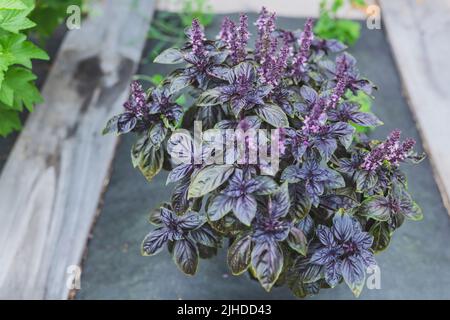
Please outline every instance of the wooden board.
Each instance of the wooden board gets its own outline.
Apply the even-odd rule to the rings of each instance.
[[[380,0],[381,8],[381,13],[399,70],[402,78],[406,93],[421,133],[425,147],[430,158],[443,199],[445,205],[450,212],[450,88],[450,0],[423,0],[419,1],[407,0]]]
[[[30,116],[0,176],[0,299],[67,299],[69,291],[67,268],[72,265],[79,265],[114,154],[117,138],[112,136],[104,137],[100,132],[108,118],[119,111],[128,94],[128,86],[140,60],[148,28],[154,9],[154,0],[127,1],[119,0],[99,0],[94,3],[92,18],[82,22],[81,29],[69,31],[43,88],[44,104],[36,107],[36,111]]]

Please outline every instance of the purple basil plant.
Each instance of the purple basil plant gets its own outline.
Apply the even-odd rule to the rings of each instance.
[[[376,267],[375,254],[387,247],[394,232],[406,219],[417,220],[422,218],[421,210],[408,193],[405,176],[399,166],[406,161],[417,163],[424,158],[413,151],[414,139],[401,140],[400,131],[395,129],[384,141],[371,140],[355,131],[355,126],[377,127],[383,123],[373,114],[362,112],[359,105],[347,100],[346,91],[370,93],[375,87],[370,81],[360,76],[355,60],[338,41],[318,39],[313,33],[313,21],[309,18],[301,31],[286,31],[276,27],[276,15],[263,8],[255,24],[257,31],[254,49],[249,48],[248,17],[242,13],[238,22],[225,17],[220,33],[215,40],[208,40],[201,25],[195,19],[187,32],[187,43],[181,48],[172,48],[163,52],[155,59],[156,63],[180,65],[160,85],[145,92],[138,83],[132,83],[130,99],[124,104],[124,112],[109,121],[103,132],[121,134],[134,132],[138,138],[131,151],[133,165],[138,168],[149,181],[163,168],[170,171],[167,182],[174,185],[171,199],[151,214],[150,222],[156,226],[143,240],[142,255],[153,255],[167,247],[179,269],[190,276],[196,273],[200,258],[211,258],[221,246],[228,246],[227,263],[234,276],[246,272],[268,292],[274,286],[287,285],[298,298],[317,294],[321,288],[332,288],[344,281],[356,296],[361,292],[369,268]],[[214,143],[206,139],[190,139],[196,127],[201,126],[204,134],[215,133]],[[259,156],[265,151],[278,165],[267,171],[270,160]],[[226,137],[232,135],[241,137],[241,143],[227,143]],[[181,95],[190,97],[184,105],[176,103]],[[231,155],[218,146],[232,151]],[[257,135],[247,134],[253,130]],[[270,143],[276,148],[267,148]]]

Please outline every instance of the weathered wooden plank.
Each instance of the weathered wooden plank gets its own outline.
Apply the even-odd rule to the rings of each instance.
[[[427,152],[431,159],[436,179],[438,184],[445,204],[450,213],[450,117],[450,92],[449,88],[450,80],[450,43],[449,39],[450,21],[450,0],[417,1],[405,0],[380,0],[382,10],[381,12],[399,70],[402,78],[406,93],[421,133]]]
[[[113,156],[117,138],[112,136],[104,137],[99,134],[107,119],[119,111],[128,93],[128,86],[140,60],[146,37],[146,33],[154,10],[154,0],[127,1],[119,0],[99,0],[94,3],[93,17],[83,22],[80,30],[70,31],[64,41],[43,89],[45,103],[37,107],[35,112],[31,114],[0,176],[0,298],[55,299],[66,299],[70,289],[66,286],[68,265],[79,265]]]

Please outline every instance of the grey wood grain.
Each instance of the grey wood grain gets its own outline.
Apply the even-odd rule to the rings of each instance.
[[[433,166],[435,176],[441,192],[444,203],[450,214],[450,88],[450,42],[449,38],[450,24],[450,0],[417,1],[405,0],[380,0],[382,16],[398,67],[402,78],[405,91],[423,139],[426,150]]]
[[[128,94],[128,85],[139,63],[149,25],[154,9],[154,0],[125,1],[121,0],[95,1],[92,17],[82,22],[81,29],[69,31],[43,88],[44,104],[36,107],[36,111],[30,116],[11,153],[0,177],[0,298],[31,299],[66,299],[69,293],[67,268],[80,263],[114,153],[118,137],[103,137],[100,132],[108,118],[119,111]]]

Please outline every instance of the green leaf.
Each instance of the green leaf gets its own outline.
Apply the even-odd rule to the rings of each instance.
[[[31,10],[29,8],[25,10],[2,10],[0,13],[0,29],[14,33],[18,33],[22,30],[29,29],[35,26],[36,24],[26,17]]]
[[[264,104],[266,105],[259,106],[254,109],[256,113],[261,119],[270,124],[276,128],[280,128],[289,127],[288,119],[286,115],[282,109],[278,106],[273,104]]]
[[[37,78],[30,70],[20,67],[12,67],[6,72],[4,80],[0,89],[0,101],[8,105],[17,110],[21,111],[24,105],[29,111],[33,111],[33,105],[43,102],[43,99],[33,82]],[[11,89],[13,93],[11,97]]]
[[[15,10],[22,10],[27,9],[27,7],[22,1],[18,0],[0,0],[0,10],[4,9]]]
[[[194,176],[189,188],[188,198],[197,198],[202,196],[216,189],[226,181],[230,177],[234,170],[234,167],[231,165],[210,165],[200,171]]]
[[[13,110],[7,110],[0,102],[0,136],[5,137],[11,133],[11,132],[16,131],[21,129],[21,123],[18,112]]]
[[[31,42],[26,40],[26,36],[22,34],[8,34],[0,37],[0,54],[4,59],[3,61],[8,65],[19,64],[24,66],[28,68],[32,67],[31,59],[35,59],[48,60],[49,57],[45,51],[36,46]]]
[[[239,275],[246,271],[250,265],[251,259],[251,254],[252,240],[251,235],[245,235],[235,240],[228,250],[227,257],[228,266],[231,270],[233,275]]]

